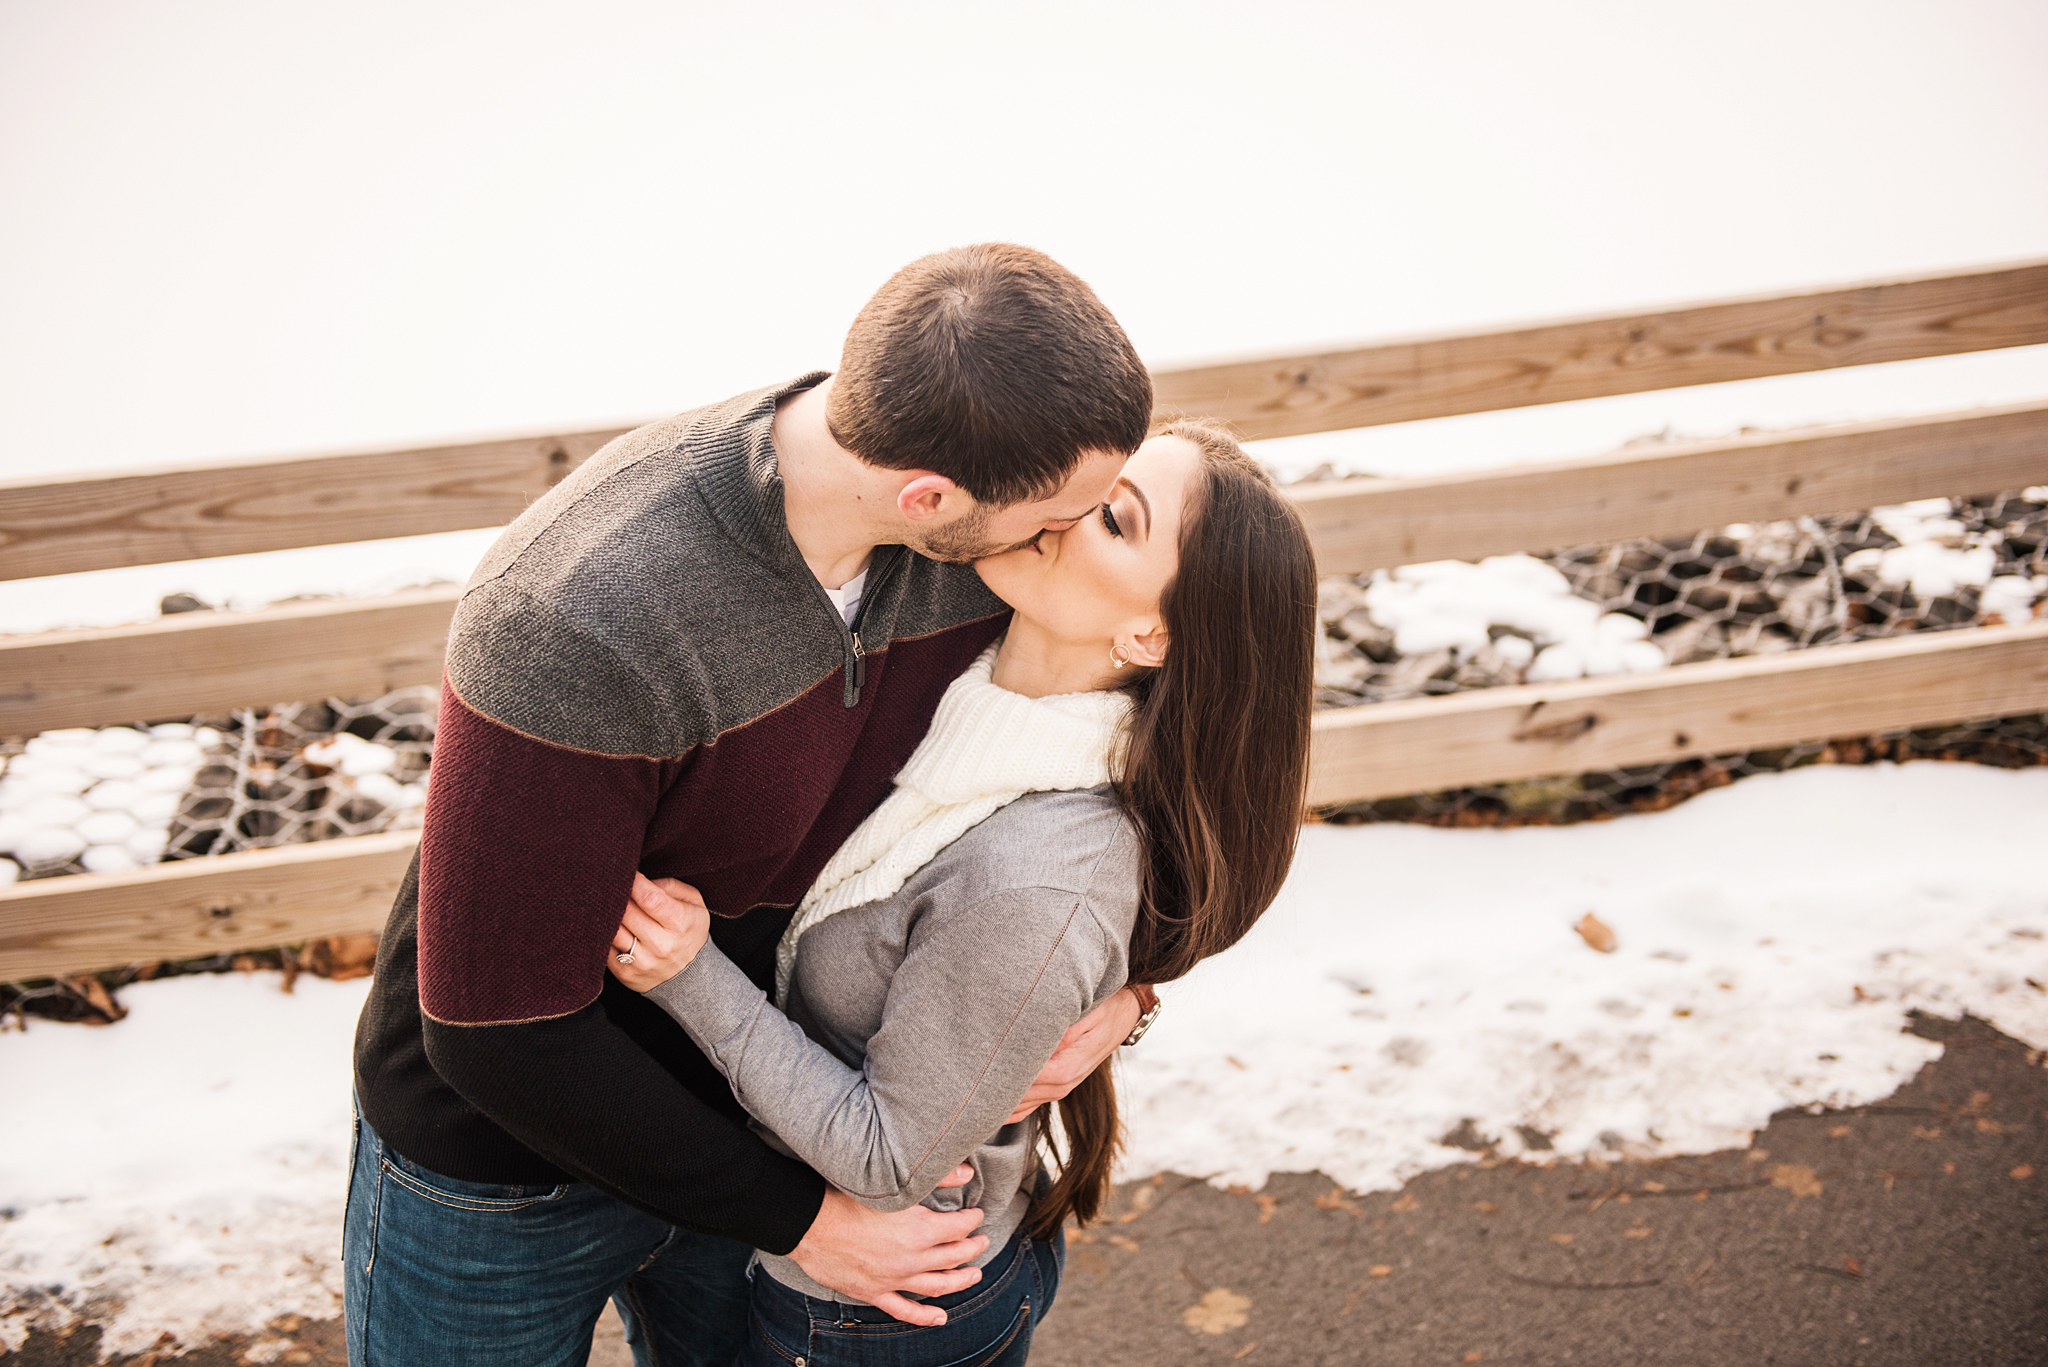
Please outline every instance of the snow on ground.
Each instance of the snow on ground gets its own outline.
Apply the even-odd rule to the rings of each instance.
[[[0,1035],[0,1071],[13,1104],[0,1137],[0,1352],[20,1347],[32,1323],[53,1330],[81,1316],[106,1325],[102,1353],[140,1353],[166,1332],[190,1346],[219,1333],[252,1332],[281,1314],[333,1317],[340,1306],[339,1242],[350,1139],[350,1044],[368,982],[337,983],[301,976],[290,996],[279,991],[277,974],[169,978],[123,990],[129,1017],[113,1027],[93,1028],[34,1021],[26,1032]]]
[[[1815,768],[1752,778],[1664,813],[1569,827],[1451,830],[1405,825],[1309,828],[1284,896],[1242,945],[1161,992],[1168,1009],[1125,1066],[1129,1176],[1167,1169],[1259,1185],[1270,1172],[1320,1169],[1353,1188],[1392,1188],[1417,1172],[1472,1156],[1435,1143],[1467,1118],[1510,1153],[1528,1147],[1516,1126],[1553,1134],[1556,1152],[1666,1154],[1739,1145],[1782,1106],[1865,1103],[1891,1093],[1940,1047],[1899,1031],[1908,1008],[1974,1013],[2038,1047],[2048,1039],[2048,974],[2048,893],[2039,862],[2048,816],[2048,772],[1922,763],[1868,768]],[[1571,928],[1588,911],[1619,935],[1613,954],[1595,953]]]
[[[1556,1153],[1704,1151],[1742,1142],[1781,1106],[1869,1102],[1892,1092],[1940,1047],[1900,1031],[1908,1008],[1975,1013],[2036,1046],[2048,1042],[2048,966],[2048,892],[2040,875],[2040,831],[2048,828],[2048,771],[1925,764],[1813,769],[1752,778],[1664,813],[1569,827],[1455,831],[1402,825],[1309,828],[1284,897],[1242,945],[1165,990],[1167,1010],[1123,1073],[1132,1135],[1125,1176],[1171,1169],[1257,1185],[1271,1172],[1320,1169],[1354,1188],[1381,1188],[1471,1155],[1434,1142],[1467,1118],[1511,1153],[1527,1146],[1516,1126],[1553,1135]],[[105,1350],[139,1352],[168,1331],[187,1344],[291,1314],[337,1314],[339,1237],[349,1139],[348,1046],[366,985],[303,979],[288,997],[270,974],[141,983],[123,991],[130,1018],[105,1030],[41,1023],[0,1038],[0,1070],[12,1097],[35,1097],[0,1132],[0,1345],[18,1346],[35,1318],[53,1327],[82,1313],[108,1325]],[[1571,928],[1589,910],[1618,934],[1615,952],[1596,953]]]

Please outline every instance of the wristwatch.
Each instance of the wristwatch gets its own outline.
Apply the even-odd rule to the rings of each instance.
[[[1155,990],[1149,985],[1129,984],[1130,988],[1139,1001],[1142,1013],[1132,1030],[1122,1042],[1123,1047],[1137,1045],[1159,1015],[1162,1004]]]

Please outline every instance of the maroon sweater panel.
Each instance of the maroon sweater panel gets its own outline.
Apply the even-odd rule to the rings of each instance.
[[[473,709],[450,683],[445,687],[420,857],[418,951],[419,1005],[434,1020],[463,1025],[503,1024],[563,1017],[593,1003],[605,985],[607,948],[621,919],[635,870],[697,886],[714,913],[728,918],[796,903],[844,839],[882,799],[921,738],[946,688],[1002,630],[999,616],[892,643],[868,657],[861,703],[847,709],[837,669],[791,701],[678,756],[618,756],[573,749],[523,734]]]

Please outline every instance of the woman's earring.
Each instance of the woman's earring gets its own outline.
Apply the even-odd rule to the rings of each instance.
[[[1113,666],[1120,670],[1130,665],[1129,659],[1122,656],[1122,646],[1113,645],[1110,655]]]

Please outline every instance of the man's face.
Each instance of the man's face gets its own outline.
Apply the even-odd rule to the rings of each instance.
[[[994,508],[975,503],[959,516],[928,531],[911,546],[920,553],[940,561],[964,563],[1015,550],[1031,543],[1044,531],[1064,531],[1094,511],[1107,498],[1126,459],[1124,452],[1088,451],[1064,485],[1050,497]]]

